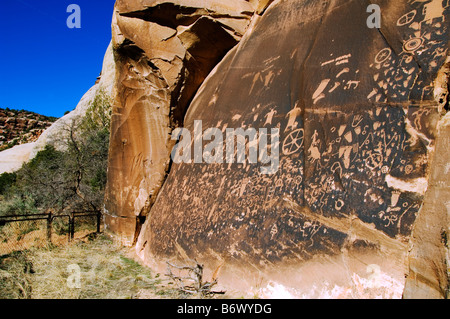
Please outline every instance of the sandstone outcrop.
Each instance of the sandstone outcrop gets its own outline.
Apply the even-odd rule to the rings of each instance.
[[[245,289],[267,286],[263,293],[281,285],[295,297],[387,298],[414,297],[445,298],[448,293],[449,174],[448,163],[448,63],[450,7],[448,1],[374,1],[381,7],[382,23],[380,30],[367,27],[367,4],[357,0],[294,1],[286,0],[253,2],[239,1],[134,1],[117,0],[113,25],[113,35],[117,72],[106,208],[108,228],[130,245],[137,239],[136,252],[147,264],[164,272],[167,259],[182,265],[195,258],[211,273],[220,268],[222,284]],[[261,174],[262,163],[218,164],[170,163],[170,154],[175,142],[170,140],[173,129],[182,126],[193,132],[199,119],[204,133],[208,128],[279,129],[280,162],[275,174]]]
[[[22,167],[23,163],[28,161],[29,157],[35,146],[35,143],[44,132],[49,127],[55,122],[56,118],[41,115],[23,110],[0,109],[0,174],[7,172],[8,173],[16,171]]]
[[[56,121],[56,118],[48,117],[24,110],[18,111],[19,110],[0,109],[0,151],[3,151],[16,145],[31,143],[37,140],[44,131]]]
[[[12,173],[20,169],[24,163],[29,161],[30,155],[34,148],[36,142],[31,142],[25,144],[17,145],[4,151],[0,152],[0,174],[7,173]]]
[[[173,128],[183,125],[185,113],[194,95],[209,73],[231,48],[237,44],[245,32],[255,11],[262,13],[271,1],[255,1],[251,3],[243,0],[223,1],[214,0],[206,1],[179,0],[175,1],[159,1],[155,0],[135,1],[117,0],[113,20],[113,41],[116,63],[117,77],[115,85],[108,179],[105,204],[106,222],[110,230],[120,236],[125,244],[132,245],[165,179],[170,163],[170,153],[174,144],[170,139]]]
[[[433,162],[430,172],[428,189],[425,195],[424,200],[413,229],[408,260],[409,267],[404,294],[404,298],[440,298],[445,297],[450,298],[449,286],[450,270],[450,247],[449,243],[450,237],[449,227],[450,223],[450,165],[448,160],[450,156],[450,112],[439,126],[439,133],[437,137]]]

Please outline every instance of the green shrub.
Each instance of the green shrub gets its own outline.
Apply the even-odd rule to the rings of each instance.
[[[39,213],[39,209],[36,206],[36,202],[31,194],[15,194],[0,201],[0,216],[15,215],[26,215],[35,214]]]
[[[65,141],[66,151],[61,151],[52,146],[48,145],[18,171],[13,175],[0,175],[0,195],[4,195],[4,199],[0,201],[0,214],[23,214],[41,212],[51,210],[56,214],[78,211],[100,211],[103,205],[104,191],[106,186],[108,153],[109,147],[109,132],[111,113],[111,108],[109,98],[103,91],[99,91],[89,108],[85,117],[79,122],[73,122],[65,128],[68,137]]]
[[[8,191],[16,182],[17,178],[17,174],[15,173],[4,173],[0,175],[0,193],[1,195],[5,195]]]

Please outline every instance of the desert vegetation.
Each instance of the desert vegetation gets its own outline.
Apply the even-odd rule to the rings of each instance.
[[[136,262],[127,250],[117,245],[106,235],[92,235],[68,245],[32,249],[0,256],[0,299],[124,299],[165,298],[184,298],[191,297],[180,292],[170,279],[161,274],[154,273],[149,269]],[[79,269],[79,282],[76,286],[70,283],[73,275],[72,268]]]
[[[53,221],[52,241],[47,241],[46,220],[6,223],[2,224],[0,219],[0,299],[89,299],[186,298],[196,296],[181,291],[172,278],[157,274],[137,263],[130,251],[115,243],[106,235],[95,231],[96,227],[93,223],[78,227],[74,237],[70,242],[66,239],[69,233],[68,224],[63,218]],[[110,101],[105,93],[101,92],[96,97],[82,120],[65,127],[64,138],[64,149],[57,149],[49,144],[18,171],[13,173],[0,174],[0,217],[29,215],[36,216],[51,212],[53,216],[63,216],[72,212],[100,212],[103,205],[109,143],[110,115]],[[70,284],[72,266],[79,270],[79,285],[74,286]]]
[[[106,182],[107,161],[109,145],[110,102],[108,97],[102,90],[90,105],[86,115],[82,120],[74,121],[65,127],[61,135],[64,139],[61,147],[57,149],[53,145],[48,145],[18,171],[13,173],[5,173],[0,176],[0,216],[47,214],[50,213],[54,216],[68,215],[74,212],[101,212]],[[45,222],[28,222],[0,224],[0,253],[8,253],[14,250],[16,245],[18,250],[32,246],[42,246],[45,242]],[[62,218],[56,220],[53,226],[56,231],[54,235],[55,242],[67,241],[68,226],[66,220]]]
[[[49,144],[29,162],[24,164],[20,170],[14,173],[5,173],[0,176],[0,215],[42,213],[51,210],[56,214],[60,214],[69,210],[84,210],[97,211],[101,210],[106,179],[107,160],[109,144],[109,134],[110,112],[109,100],[105,92],[100,92],[92,103],[85,117],[78,122],[74,121],[65,128],[64,150],[58,149]]]

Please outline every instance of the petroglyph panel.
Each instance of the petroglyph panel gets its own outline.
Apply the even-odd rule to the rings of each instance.
[[[280,166],[274,175],[260,175],[260,164],[174,164],[139,238],[137,251],[144,260],[162,260],[183,254],[202,260],[245,261],[262,268],[284,262],[305,262],[319,255],[333,256],[355,247],[363,247],[369,251],[387,251],[402,263],[413,228],[428,186],[428,174],[440,116],[434,96],[433,80],[447,57],[449,8],[445,2],[433,1],[378,1],[384,14],[382,30],[367,29],[365,7],[358,1],[281,1],[271,6],[240,44],[227,55],[203,85],[189,108],[184,125],[193,132],[194,121],[203,120],[203,130],[214,126],[224,131],[228,128],[278,128],[280,132]]]

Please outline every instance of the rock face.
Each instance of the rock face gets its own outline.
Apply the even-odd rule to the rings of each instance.
[[[261,10],[245,30],[256,5],[240,1],[229,2],[215,1],[131,1],[117,1],[113,35],[118,72],[115,101],[109,173],[109,190],[106,202],[108,227],[132,245],[137,236],[137,254],[147,263],[164,272],[167,259],[181,264],[195,258],[210,272],[221,269],[220,281],[225,285],[247,289],[264,286],[263,294],[280,286],[295,297],[389,298],[414,297],[445,298],[448,293],[449,173],[448,164],[449,120],[448,115],[449,35],[450,8],[448,1],[375,1],[382,9],[382,29],[367,28],[367,5],[357,0],[280,0]],[[260,169],[268,163],[219,164],[195,163],[170,164],[169,155],[175,142],[169,139],[174,127],[182,126],[193,132],[200,130],[196,121],[202,121],[202,132],[215,127],[225,134],[228,129],[268,129],[272,139],[279,131],[279,142],[272,145],[271,152],[279,151],[279,162],[272,174],[262,174]],[[205,80],[206,75],[218,60],[222,60]],[[232,49],[243,33],[242,41]],[[189,101],[203,82],[194,99]]]
[[[209,73],[231,48],[237,44],[246,30],[255,11],[262,12],[271,1],[255,1],[251,3],[243,0],[221,1],[216,0],[206,1],[179,0],[170,2],[152,0],[138,1],[117,0],[113,21],[113,44],[115,52],[117,74],[112,121],[112,129],[108,175],[108,184],[105,203],[106,223],[111,231],[121,236],[123,243],[130,245],[134,243],[141,226],[158,194],[170,165],[170,153],[174,144],[170,139],[173,128],[183,125],[185,113],[194,95]]]
[[[425,196],[423,205],[414,226],[409,257],[409,270],[404,293],[404,298],[440,298],[445,297],[450,298],[449,292],[450,264],[449,228],[450,220],[450,165],[448,161],[450,154],[450,112],[445,119],[440,123],[433,163],[430,173],[428,189]]]
[[[29,161],[31,152],[32,152],[35,146],[35,142],[31,142],[25,144],[17,145],[9,149],[0,152],[0,174],[7,173],[11,173],[16,171],[20,169],[24,163]]]
[[[0,109],[0,151],[3,151],[16,145],[31,143],[37,140],[44,131],[56,121],[56,118],[40,115],[35,113],[22,110],[21,111],[4,109]]]
[[[28,161],[31,153],[35,147],[35,143],[44,132],[48,128],[56,121],[56,118],[40,115],[35,113],[22,110],[21,111],[5,109],[0,109],[0,174],[7,172],[8,173],[16,171],[22,167],[23,163]]]

